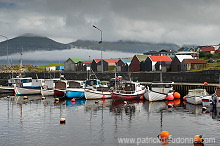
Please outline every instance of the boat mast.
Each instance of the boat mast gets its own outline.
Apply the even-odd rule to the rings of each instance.
[[[22,61],[23,49],[23,45],[22,47],[22,51],[20,53],[20,70],[19,68],[20,72],[19,76],[22,77]]]

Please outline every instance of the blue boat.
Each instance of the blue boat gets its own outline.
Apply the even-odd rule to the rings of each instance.
[[[65,95],[67,98],[71,98],[80,99],[85,97],[84,91],[85,93],[83,86],[83,82],[81,81],[71,81],[69,82],[68,83],[68,88],[66,88]]]
[[[68,98],[77,98],[75,99],[80,98],[84,98],[85,97],[84,90],[83,88],[67,88],[66,91],[65,96]]]

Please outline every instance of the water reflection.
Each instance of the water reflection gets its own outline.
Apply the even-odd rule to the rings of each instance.
[[[219,115],[220,109],[207,109],[206,111],[202,111],[202,106],[196,106],[188,103],[184,104],[178,101],[168,102],[164,101],[160,102],[152,102],[135,100],[126,102],[122,101],[102,100],[77,100],[74,103],[69,100],[62,99],[58,102],[53,102],[55,101],[54,97],[48,97],[43,101],[40,96],[29,96],[28,100],[24,100],[22,96],[12,96],[0,99],[1,121],[0,125],[2,128],[0,145],[72,145],[73,143],[77,145],[103,145],[107,146],[116,145],[126,145],[124,144],[119,144],[116,138],[125,137],[155,137],[163,130],[167,130],[175,137],[191,137],[197,134],[203,133],[208,137],[215,137],[218,146],[219,144],[218,138],[216,134],[219,130]],[[65,116],[66,120],[66,125],[60,125],[60,118]],[[162,145],[161,144],[148,144],[154,146]],[[192,145],[194,144],[181,144],[184,146]],[[173,107],[168,107],[168,104],[173,104]],[[171,142],[170,146],[175,146]]]

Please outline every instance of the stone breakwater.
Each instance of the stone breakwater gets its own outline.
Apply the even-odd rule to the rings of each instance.
[[[210,73],[197,73],[179,72],[175,73],[171,72],[173,73],[162,73],[163,82],[164,81],[182,82],[185,83],[202,83],[206,82],[211,83],[219,83],[219,74],[218,72]],[[65,78],[67,80],[84,80],[88,78],[88,73],[84,72],[61,72],[63,73],[57,72],[38,72],[34,73],[32,72],[30,73],[24,73],[23,75],[27,77],[38,78],[59,78],[61,73]],[[160,73],[158,72],[137,72],[133,73],[117,73],[117,76],[121,76],[126,80],[130,80],[130,78],[134,81],[145,82],[160,81]],[[115,73],[113,72],[106,72],[102,73],[96,73],[96,76],[102,81],[107,81],[115,77]],[[1,85],[5,83],[8,79],[12,77],[12,73],[0,73],[0,83]],[[13,74],[13,78],[17,75]]]

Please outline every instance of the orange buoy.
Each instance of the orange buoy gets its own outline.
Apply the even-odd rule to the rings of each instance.
[[[104,95],[100,98],[105,99],[107,97]]]
[[[174,96],[171,94],[167,96],[166,99],[169,100],[174,100]]]
[[[140,100],[143,100],[144,98],[144,96],[140,96]]]
[[[181,101],[180,99],[174,99],[174,104],[176,107],[180,105]]]
[[[204,82],[204,85],[208,85],[208,82]]]
[[[72,100],[71,98],[71,102],[75,102],[76,101],[74,97]]]
[[[59,98],[55,98],[55,101],[59,101]]]
[[[28,99],[28,96],[24,96],[23,99]]]
[[[162,131],[159,135],[161,139],[170,138],[171,135],[170,134],[168,131]]]
[[[194,139],[194,143],[202,143],[203,141],[202,135],[195,135],[193,141]]]
[[[186,101],[186,96],[185,97],[184,95],[183,100]]]
[[[175,99],[176,97],[178,100],[181,96],[180,93],[176,92],[175,91],[173,95]]]
[[[65,124],[66,120],[65,118],[61,118],[60,120],[60,124]]]

